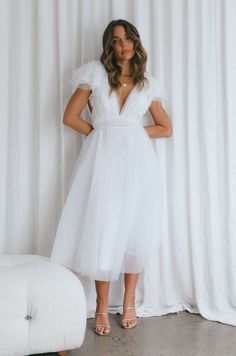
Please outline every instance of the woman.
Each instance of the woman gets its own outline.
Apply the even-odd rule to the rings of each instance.
[[[90,61],[75,70],[72,78],[73,94],[67,105],[62,122],[83,135],[87,135],[74,168],[70,191],[60,219],[54,244],[51,259],[64,265],[76,272],[95,280],[95,285],[97,294],[94,332],[100,335],[107,335],[111,333],[108,317],[108,294],[110,281],[119,279],[119,273],[124,273],[124,281],[125,289],[121,322],[122,328],[133,328],[137,323],[135,308],[135,291],[139,275],[149,258],[156,256],[162,233],[161,229],[163,205],[160,164],[150,138],[169,137],[172,133],[171,122],[161,103],[161,92],[158,80],[146,72],[147,55],[141,43],[139,34],[135,26],[123,19],[110,21],[103,35],[103,52],[99,61]],[[92,125],[78,116],[88,102],[92,116]],[[141,118],[149,110],[155,122],[154,125],[143,127]]]

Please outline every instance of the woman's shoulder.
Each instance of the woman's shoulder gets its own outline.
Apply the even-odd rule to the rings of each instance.
[[[82,64],[81,64],[74,69],[73,72],[78,71],[76,72],[80,71],[78,72],[86,71],[90,71],[90,72],[94,70],[95,69],[97,65],[97,61],[95,60],[89,60],[91,61],[87,61]]]
[[[90,60],[86,62],[77,68],[77,69],[81,68],[81,70],[88,70],[92,71],[99,70],[103,69],[104,67],[100,60],[97,60],[93,59],[95,60]]]
[[[145,76],[148,80],[150,86],[160,85],[160,79],[156,76],[155,76],[148,71],[146,71]]]
[[[151,98],[152,96],[153,100],[155,99],[160,99],[163,97],[164,93],[164,89],[159,77],[150,73],[149,71],[146,71],[145,76],[148,80],[147,91]]]
[[[77,72],[79,73],[83,73],[91,78],[96,85],[99,85],[100,82],[104,80],[105,76],[105,68],[101,62],[100,60],[94,60],[96,59],[85,62],[83,65],[76,69]]]
[[[80,84],[82,88],[82,85],[87,84],[92,90],[96,88],[96,87],[100,85],[102,78],[104,78],[104,74],[102,71],[102,66],[103,66],[101,62],[97,60],[90,60],[72,70],[71,80],[69,81],[69,85],[71,85],[72,89],[72,93]]]

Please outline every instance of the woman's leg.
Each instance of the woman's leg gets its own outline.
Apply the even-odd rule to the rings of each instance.
[[[96,301],[97,303],[96,312],[104,312],[108,311],[108,297],[110,282],[108,281],[95,281],[96,290],[97,296]],[[95,323],[98,324],[105,324],[109,322],[108,317],[108,315],[95,315]],[[108,333],[110,331],[108,327],[102,326],[97,326],[96,331],[104,333]]]
[[[139,275],[138,273],[125,273],[124,276],[124,281],[125,291],[124,296],[123,307],[134,306],[135,306],[135,292]],[[135,310],[124,310],[122,316],[122,320],[127,317],[129,318],[136,317],[136,315]],[[125,321],[127,322],[123,322],[128,326],[135,323],[133,322],[135,321],[129,320]]]

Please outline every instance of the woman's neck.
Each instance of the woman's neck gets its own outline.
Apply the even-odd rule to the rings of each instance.
[[[126,76],[130,76],[130,62],[131,61],[127,60],[122,61],[118,60],[117,63],[120,67],[121,65],[122,70],[121,75]]]

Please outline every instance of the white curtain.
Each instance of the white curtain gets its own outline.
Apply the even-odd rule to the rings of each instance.
[[[236,82],[236,2],[231,0],[28,0],[0,0],[0,41],[1,45],[0,66],[1,154],[0,199],[0,248],[2,254],[34,254],[50,256],[56,229],[67,194],[73,166],[81,147],[84,137],[61,123],[65,106],[71,94],[68,85],[73,69],[89,60],[99,58],[102,48],[102,35],[107,23],[113,19],[123,18],[135,24],[140,32],[143,44],[149,55],[148,68],[154,76],[158,77],[165,90],[164,105],[173,123],[173,136],[169,138],[154,139],[153,144],[159,153],[165,180],[166,209],[165,214],[166,232],[162,247],[156,257],[140,276],[137,289],[137,315],[142,316],[154,316],[186,310],[193,313],[200,313],[204,318],[236,326],[236,138],[236,108],[235,104]],[[121,311],[123,291],[123,275],[119,280],[110,284],[110,312]],[[87,297],[88,317],[94,316],[95,300],[94,282],[81,277]],[[85,110],[82,116],[89,121],[89,113]]]

